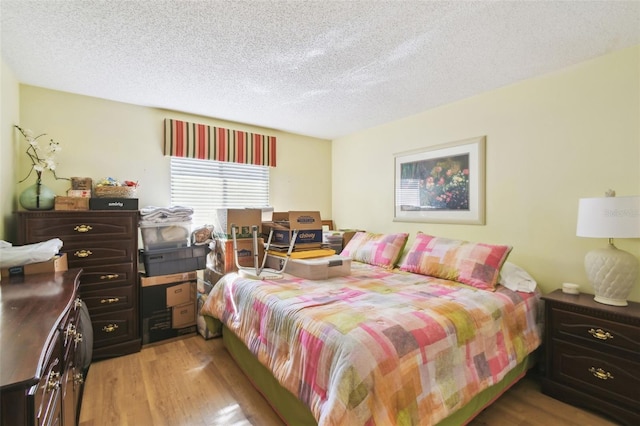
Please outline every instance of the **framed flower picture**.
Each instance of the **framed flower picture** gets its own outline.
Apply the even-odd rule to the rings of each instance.
[[[394,221],[473,224],[485,224],[484,212],[485,208],[484,192],[485,178],[485,149],[486,137],[482,136],[430,147],[423,149],[395,154],[395,206]]]

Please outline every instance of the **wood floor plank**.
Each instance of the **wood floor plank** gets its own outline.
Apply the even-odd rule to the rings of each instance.
[[[79,426],[283,426],[282,421],[237,366],[222,344],[221,339],[204,340],[199,334],[142,347],[141,352],[98,362],[92,364],[86,381]],[[541,393],[539,384],[535,376],[526,376],[471,422],[469,426],[539,426],[556,425],[579,426],[610,426],[615,424],[598,415],[563,403]]]

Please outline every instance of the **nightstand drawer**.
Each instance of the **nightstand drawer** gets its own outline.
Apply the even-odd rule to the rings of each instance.
[[[553,347],[554,353],[551,374],[553,380],[570,386],[583,392],[619,403],[640,408],[640,363],[590,350],[584,347],[556,340]]]
[[[565,339],[575,339],[576,343],[581,342],[599,350],[602,350],[604,346],[631,351],[633,355],[635,355],[640,358],[640,328],[617,322],[610,321],[592,316],[588,316],[565,310],[556,308],[552,310],[552,328],[554,337]]]

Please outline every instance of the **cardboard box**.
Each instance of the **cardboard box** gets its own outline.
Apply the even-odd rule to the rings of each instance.
[[[141,277],[141,308],[143,343],[144,344],[166,339],[189,333],[193,333],[197,330],[195,326],[196,318],[196,285],[197,273],[193,272],[152,277]]]
[[[147,251],[187,247],[190,245],[191,221],[181,222],[167,222],[161,223],[140,221],[139,226],[143,243],[144,250]]]
[[[81,210],[89,210],[89,198],[83,197],[61,196],[56,196],[54,203],[54,210],[70,211]]]
[[[196,332],[196,325],[187,326],[182,328],[172,328],[172,309],[166,309],[165,312],[142,319],[142,343],[147,344],[194,333]]]
[[[217,273],[223,275],[227,273],[237,271],[237,267],[235,261],[234,249],[232,240],[216,238],[212,244],[212,250],[209,255],[207,262],[207,266],[211,268]],[[238,262],[241,267],[250,267],[254,266],[254,245],[253,239],[237,239],[238,257]],[[260,266],[262,263],[264,252],[264,240],[259,237],[257,242],[258,250],[258,260]]]
[[[89,199],[89,206],[90,210],[138,210],[138,198],[101,198],[93,197]]]
[[[90,189],[86,190],[77,190],[71,189],[67,191],[67,196],[70,197],[78,197],[89,198],[92,196],[92,192]]]
[[[172,328],[177,329],[183,328],[189,326],[196,325],[196,305],[193,303],[188,303],[172,307]]]
[[[300,277],[312,280],[324,280],[332,277],[349,275],[351,270],[351,258],[344,256],[335,255],[331,256],[305,259],[289,259],[284,272]],[[269,254],[267,256],[266,266],[279,271],[285,259],[282,257]]]
[[[294,228],[298,230],[298,233],[294,247],[297,248],[314,248],[321,247],[323,238],[322,227],[322,223],[319,211],[292,211],[288,212],[274,212],[272,222],[266,222],[262,224],[263,234],[267,239],[271,230],[273,230],[271,244],[277,247],[283,247],[288,246],[291,240]]]
[[[258,236],[261,236],[262,213],[262,209],[248,208],[242,209],[216,209],[216,219],[214,223],[214,236],[217,238],[232,240],[232,224],[239,228],[236,232],[236,238],[253,238],[252,227],[256,225]]]
[[[171,274],[205,269],[206,265],[206,257],[209,250],[209,246],[201,245],[180,248],[146,251],[141,251],[140,256],[142,260],[146,277]]]
[[[2,268],[0,272],[1,277],[29,275],[41,273],[48,273],[60,271],[68,271],[67,253],[64,253],[59,255],[54,256],[51,260],[44,262],[33,263],[25,265],[8,268]]]
[[[141,286],[144,287],[174,283],[186,281],[197,281],[197,271],[188,271],[190,272],[177,273],[151,277],[145,276],[141,276]]]

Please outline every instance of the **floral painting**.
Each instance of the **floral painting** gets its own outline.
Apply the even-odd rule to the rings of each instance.
[[[484,137],[435,146],[424,150],[408,152],[396,155],[395,221],[415,221],[484,224],[484,199]]]

